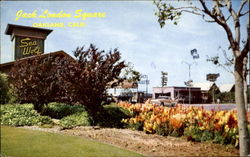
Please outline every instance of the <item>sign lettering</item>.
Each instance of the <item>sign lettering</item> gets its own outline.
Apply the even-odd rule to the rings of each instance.
[[[19,47],[21,50],[22,55],[31,55],[43,53],[41,51],[41,47],[39,46],[37,41],[27,37],[28,38],[24,38],[20,40],[20,45]]]

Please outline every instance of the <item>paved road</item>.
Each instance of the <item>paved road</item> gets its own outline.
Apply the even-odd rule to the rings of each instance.
[[[212,110],[213,109],[217,111],[220,110],[227,110],[236,109],[236,104],[192,104],[190,105],[195,106],[202,107],[203,105],[204,109],[208,110]],[[189,106],[189,104],[182,104],[185,106]]]
[[[196,106],[200,107],[204,106],[203,107],[208,110],[212,110],[213,109],[217,111],[220,110],[229,110],[236,109],[236,104],[191,104],[192,106]],[[248,104],[248,112],[250,112],[250,104]],[[185,106],[189,106],[189,104],[182,104]]]

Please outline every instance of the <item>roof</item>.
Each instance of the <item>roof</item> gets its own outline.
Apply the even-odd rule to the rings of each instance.
[[[5,33],[7,35],[11,35],[13,31],[14,28],[18,28],[31,30],[43,32],[48,35],[49,34],[54,30],[41,28],[27,26],[19,25],[12,24],[8,24],[6,28]]]
[[[52,56],[57,55],[61,55],[67,57],[68,57],[73,60],[76,60],[68,54],[61,50],[59,51],[48,53],[37,55],[35,55],[23,58],[13,61],[1,64],[0,65],[0,71],[5,71],[6,69],[10,69],[16,62],[25,60],[37,57],[38,56],[47,57],[45,56],[54,55]]]
[[[215,83],[211,82],[204,82],[200,83],[193,83],[193,87],[200,87],[202,91],[209,91],[210,89],[213,85],[213,84],[217,85]]]
[[[219,88],[220,92],[229,92],[233,89],[234,85],[235,84],[223,84],[218,86],[220,87]]]
[[[178,89],[186,88],[184,89],[189,88],[188,86],[187,88],[187,86],[168,86],[164,87],[153,87],[153,89],[161,88],[159,89],[168,88],[172,88],[176,89],[180,88]],[[191,88],[189,89],[198,89],[201,87],[190,87]]]
[[[127,80],[123,80],[122,82],[118,83],[118,85],[114,87],[117,88],[137,88],[138,86],[138,84],[136,82]],[[110,89],[112,84],[117,82],[117,80],[114,80],[108,83],[108,86]]]

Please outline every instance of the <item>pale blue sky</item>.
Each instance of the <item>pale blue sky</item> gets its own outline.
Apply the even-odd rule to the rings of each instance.
[[[188,66],[181,61],[194,62],[190,54],[190,50],[196,48],[201,58],[197,61],[197,65],[193,65],[191,69],[191,77],[194,82],[206,82],[206,73],[220,73],[218,80],[218,84],[229,83],[233,83],[233,75],[207,62],[207,55],[213,56],[222,52],[217,50],[220,45],[227,50],[229,44],[224,30],[219,25],[203,22],[201,17],[188,14],[184,15],[177,26],[168,23],[165,27],[161,29],[154,14],[155,7],[151,1],[111,1],[107,2],[97,1],[74,2],[60,1],[56,1],[20,2],[16,1],[12,2],[1,2],[1,63],[3,63],[11,61],[12,44],[9,36],[4,34],[7,23],[30,26],[34,23],[45,22],[81,22],[81,19],[69,18],[58,18],[42,19],[38,18],[32,19],[21,19],[15,21],[17,11],[22,10],[29,13],[37,9],[39,14],[47,9],[52,13],[56,13],[62,11],[74,14],[75,10],[81,9],[85,12],[106,12],[106,18],[92,18],[85,20],[86,26],[78,28],[72,28],[68,27],[62,28],[49,28],[54,30],[48,37],[45,44],[45,52],[47,53],[62,50],[71,55],[73,50],[78,46],[85,45],[87,48],[91,42],[99,48],[107,51],[111,49],[118,48],[122,55],[122,59],[128,62],[132,62],[137,70],[141,73],[148,75],[150,81],[149,90],[156,86],[160,86],[161,71],[167,71],[169,75],[168,86],[184,86],[184,81],[188,81]],[[248,17],[246,15],[242,21],[242,26],[245,27]],[[234,5],[238,6],[240,2],[234,0]],[[246,31],[242,29],[242,36],[246,36]],[[144,91],[145,87],[141,85],[139,89]],[[180,1],[174,5],[181,5]]]

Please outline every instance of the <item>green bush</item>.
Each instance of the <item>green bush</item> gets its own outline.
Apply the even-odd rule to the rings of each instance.
[[[201,141],[212,141],[214,138],[214,133],[207,130],[204,130],[201,137]]]
[[[215,132],[214,136],[215,134],[213,142],[221,144],[225,144],[226,140],[227,139],[223,136],[222,136],[220,132]]]
[[[64,128],[62,129],[67,129],[72,128],[78,126],[88,126],[92,125],[92,121],[87,112],[81,112],[83,113],[78,113],[62,118],[59,122],[59,124]]]
[[[54,102],[49,104],[47,104],[49,105],[45,107],[42,113],[42,115],[44,115],[48,116],[52,118],[61,119],[64,117],[75,114],[76,113],[80,113],[85,111],[85,108],[83,106],[75,105],[69,105],[62,103],[58,103]]]
[[[8,103],[9,99],[10,101],[9,90],[7,76],[7,75],[0,73],[0,104],[3,104]]]
[[[169,122],[165,122],[165,123],[160,124],[162,125],[157,125],[156,129],[154,130],[156,130],[156,134],[164,136],[168,136],[171,132],[171,129],[168,127],[170,127]]]
[[[192,137],[193,140],[197,142],[200,142],[201,140],[201,136],[202,138],[203,131],[199,129],[200,128],[193,126],[189,126],[191,127],[185,128],[184,133],[185,137],[186,136]]]
[[[136,123],[132,123],[128,124],[128,128],[132,129],[133,130],[143,131],[143,129],[144,123],[142,122],[138,122]]]
[[[122,124],[122,119],[125,119],[131,117],[130,112],[120,107],[115,104],[111,104],[113,105],[106,105],[105,104],[104,109],[101,113],[97,113],[98,115],[98,121],[94,123],[99,126],[108,127],[123,128],[125,124],[123,122]]]
[[[1,105],[1,112],[0,110],[1,118],[1,125],[19,126],[23,126],[28,125],[26,126],[38,125],[49,124],[53,124],[53,123],[50,117],[45,116],[41,116],[34,110],[30,104],[20,105],[10,105],[6,104],[8,105]]]
[[[8,82],[7,75],[2,73],[0,73],[0,104],[14,103],[17,102],[17,98],[15,94],[15,91],[12,85],[9,85]]]

